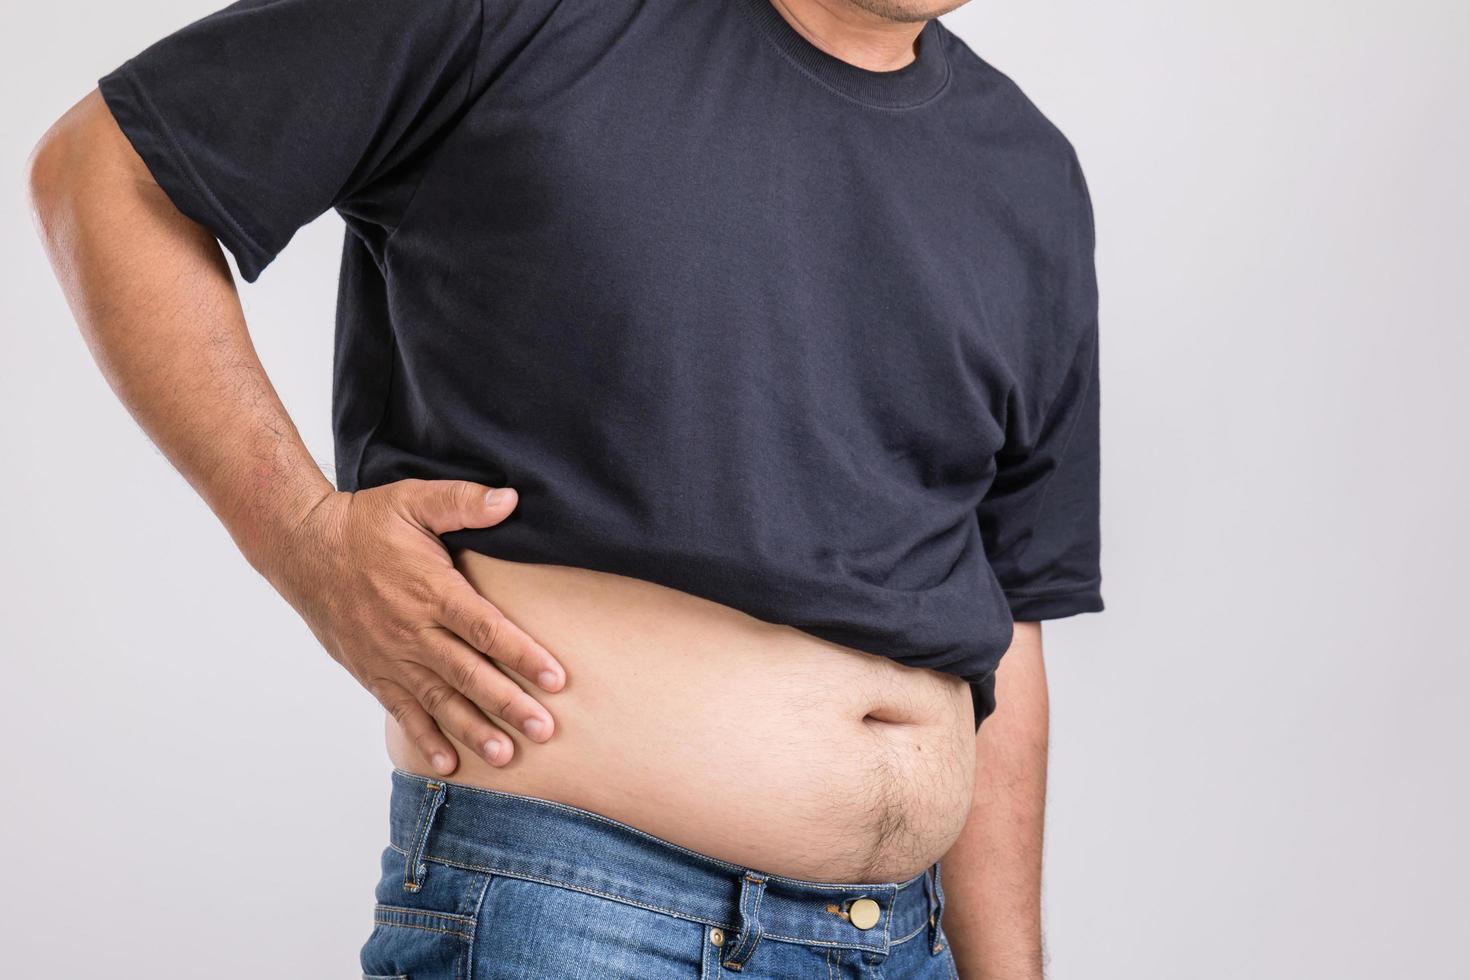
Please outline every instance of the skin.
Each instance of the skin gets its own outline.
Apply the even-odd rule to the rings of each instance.
[[[996,672],[996,711],[986,719],[976,737],[976,772],[970,813],[959,838],[942,860],[945,929],[963,980],[1040,980],[1045,975],[1041,915],[1041,883],[1048,748],[1049,704],[1040,623],[1017,623],[1013,642]]]
[[[214,511],[249,561],[302,616],[329,654],[380,701],[438,773],[450,775],[460,760],[445,732],[498,767],[510,762],[516,747],[502,725],[540,743],[552,736],[556,723],[531,690],[559,691],[568,679],[562,665],[460,576],[436,535],[456,528],[493,526],[516,507],[515,490],[454,481],[405,481],[355,493],[335,491],[317,468],[257,359],[226,259],[209,232],[178,212],[153,179],[94,90],[51,127],[29,160],[29,196],[37,229],[89,348],[112,388],[139,424]],[[1039,625],[1020,623],[997,675],[997,709],[976,735],[976,790],[964,831],[944,859],[947,931],[963,980],[1039,980],[1042,976],[1040,888],[1047,750],[1048,703]],[[910,62],[922,23],[963,4],[934,5],[918,0],[772,0],[793,27],[820,49],[871,71],[897,70]]]
[[[939,4],[916,0],[772,0],[772,4],[794,28],[816,47],[848,63],[873,71],[897,70],[914,60],[916,39],[927,21],[964,5],[968,0]]]

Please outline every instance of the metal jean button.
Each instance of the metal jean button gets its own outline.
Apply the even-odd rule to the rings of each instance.
[[[872,928],[879,920],[881,916],[880,907],[876,901],[868,898],[860,898],[853,902],[848,909],[850,922],[858,929],[865,930]]]

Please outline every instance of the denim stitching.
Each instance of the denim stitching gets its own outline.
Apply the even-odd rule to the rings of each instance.
[[[481,885],[480,892],[474,904],[474,915],[470,929],[471,933],[471,940],[465,958],[465,967],[468,977],[474,977],[474,955],[476,944],[474,937],[477,933],[477,929],[483,903],[488,890],[494,879],[492,875],[486,875]]]
[[[723,965],[740,972],[750,961],[759,945],[762,935],[759,920],[759,911],[766,889],[766,879],[762,876],[747,872],[743,876],[746,882],[760,886],[755,898],[747,924],[744,912],[744,901],[741,902],[741,930],[740,941],[731,953],[731,958]],[[755,929],[755,936],[749,948],[737,962],[735,958],[745,944],[747,927]]]
[[[466,925],[473,926],[476,920],[471,917],[457,914],[399,906],[379,902],[378,907],[382,910],[392,912],[406,913],[414,915],[420,915],[455,920]]]
[[[404,928],[454,936],[469,941],[473,941],[473,936],[461,931],[422,925],[388,919],[374,918],[375,924],[398,928]]]
[[[678,919],[730,929],[734,928],[731,923],[720,920],[706,920],[675,910],[653,905],[622,896],[603,892],[584,886],[557,881],[521,872],[512,872],[489,867],[458,862],[426,854],[425,860],[468,871],[478,872],[498,877],[524,880],[590,895],[669,915]],[[403,849],[390,843],[393,849],[403,854]]]
[[[572,891],[668,915],[680,920],[721,927],[732,932],[737,926],[725,920],[713,920],[694,916],[684,912],[647,903],[624,896],[603,892],[586,886],[548,879],[521,872],[512,872],[490,867],[459,862],[431,855],[425,855],[424,860],[463,870],[501,877],[527,881]],[[795,937],[763,931],[763,936],[777,941],[836,949],[870,949],[877,944],[870,943]],[[399,853],[406,853],[403,848],[390,842],[388,846]]]
[[[942,862],[937,862],[931,866],[932,873],[933,887],[932,900],[933,904],[930,917],[933,940],[930,953],[937,955],[943,948],[943,918],[945,903],[942,882]]]
[[[421,889],[421,876],[428,874],[423,860],[432,822],[444,800],[445,788],[441,782],[425,781],[426,793],[421,797],[418,824],[415,829],[415,838],[413,851],[407,856],[407,871],[404,888],[412,893]]]
[[[759,912],[766,890],[764,879],[749,875],[753,881],[759,881],[762,886],[757,893],[751,917],[756,927],[755,939],[744,959],[742,965],[750,962],[754,955],[763,936],[763,931],[760,927]]]
[[[842,950],[867,951],[883,952],[880,946],[870,943],[841,941],[837,940],[827,940],[815,938],[801,938],[767,932],[763,932],[762,937],[778,941],[801,945],[812,946]]]
[[[428,803],[429,793],[420,794],[418,810],[414,826],[414,832],[415,846],[409,850],[405,851],[405,878],[403,886],[406,891],[415,892],[419,890],[417,870],[415,866],[414,852],[419,849],[418,838],[419,832]]]
[[[928,926],[927,919],[909,933],[900,938],[892,939],[889,946],[895,946],[907,941],[915,937]]]

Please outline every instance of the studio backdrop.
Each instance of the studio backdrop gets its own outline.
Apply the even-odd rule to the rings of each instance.
[[[943,20],[982,56],[1013,77],[1076,145],[1095,201],[1102,314],[1103,546],[1108,612],[1046,626],[1053,718],[1044,915],[1054,980],[1363,980],[1469,977],[1463,945],[1470,914],[1470,614],[1470,503],[1467,276],[1470,265],[1470,6],[1443,0],[1380,4],[1296,0],[1199,4],[976,1]],[[201,0],[10,5],[0,36],[0,278],[0,535],[0,836],[7,848],[0,900],[0,971],[11,977],[153,978],[160,947],[192,977],[351,977],[371,923],[372,862],[387,834],[381,711],[236,552],[226,532],[115,400],[87,352],[31,227],[23,190],[26,155],[49,123],[131,53],[218,5]],[[304,230],[242,299],[263,361],[314,454],[330,474],[329,379],[340,219],[329,214]]]

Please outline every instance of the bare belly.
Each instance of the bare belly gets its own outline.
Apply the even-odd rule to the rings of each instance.
[[[549,695],[512,673],[554,715],[557,732],[539,745],[510,730],[517,747],[511,763],[496,769],[459,744],[460,764],[450,781],[545,798],[592,810],[693,850],[768,873],[821,881],[894,881],[916,874],[947,852],[966,822],[973,787],[974,733],[970,694],[964,680],[826,642],[793,628],[766,623],[723,605],[644,581],[574,567],[510,562],[461,549],[454,562],[476,588],[561,660],[569,679],[562,691]],[[393,764],[412,773],[435,775],[390,717],[386,739]]]

